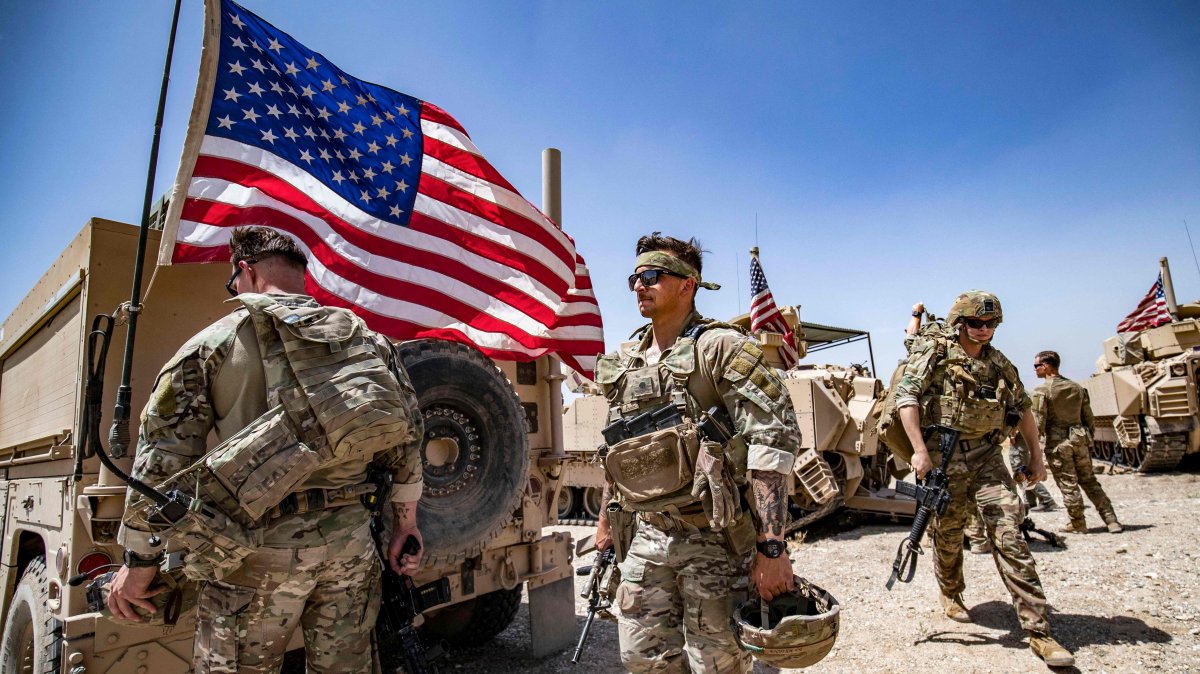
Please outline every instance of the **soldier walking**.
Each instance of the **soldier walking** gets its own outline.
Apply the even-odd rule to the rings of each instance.
[[[698,242],[665,237],[656,232],[637,241],[635,269],[628,281],[642,316],[651,320],[616,352],[599,358],[596,378],[610,403],[610,423],[655,410],[682,415],[682,422],[672,428],[631,438],[609,447],[605,463],[609,481],[604,502],[614,498],[620,509],[600,513],[596,536],[598,550],[615,544],[622,581],[616,593],[622,662],[632,672],[750,672],[751,654],[740,650],[730,628],[730,617],[752,584],[764,601],[793,590],[793,574],[784,539],[791,470],[800,441],[791,400],[757,344],[732,327],[703,318],[694,309],[697,289],[719,287],[701,280],[702,257]],[[697,427],[712,409],[736,435],[724,445],[697,433]],[[685,466],[695,456],[696,476]],[[748,486],[751,514],[742,492]]]
[[[393,571],[411,574],[417,570],[421,555],[400,555],[403,543],[410,535],[421,541],[415,514],[423,486],[419,445],[422,423],[415,393],[389,341],[359,325],[365,337],[360,364],[379,374],[374,399],[387,399],[391,432],[382,437],[400,439],[400,445],[381,447],[373,454],[368,440],[357,451],[322,462],[266,516],[259,531],[262,541],[232,573],[208,574],[201,563],[184,568],[193,580],[201,580],[193,665],[194,672],[278,673],[291,633],[302,628],[309,671],[357,673],[372,671],[373,661],[372,633],[380,602],[380,564],[369,530],[369,514],[359,497],[376,487],[366,481],[368,464],[374,460],[389,468],[392,476],[393,535],[386,555]],[[244,305],[190,339],[162,369],[143,415],[132,475],[148,484],[158,484],[204,457],[210,430],[222,441],[267,417],[283,398],[296,415],[313,415],[311,409],[297,410],[298,388],[308,397],[309,385],[283,343],[292,338],[263,316],[283,314],[289,327],[331,331],[325,326],[359,324],[359,319],[343,309],[321,308],[304,291],[305,256],[293,240],[263,226],[234,229],[230,243],[232,275],[225,288]],[[147,499],[131,489],[118,539],[127,549],[125,562],[113,583],[107,605],[116,619],[139,620],[137,608],[154,614],[154,585],[163,549],[152,544],[145,514]],[[328,384],[321,390],[353,401],[369,394]],[[299,427],[329,430],[332,421],[306,417]]]
[[[1043,422],[1045,434],[1049,467],[1063,496],[1063,500],[1070,521],[1061,531],[1069,533],[1087,533],[1084,502],[1081,488],[1094,505],[1111,533],[1120,533],[1123,529],[1117,518],[1111,502],[1094,474],[1090,452],[1090,447],[1094,431],[1094,420],[1087,391],[1081,385],[1064,377],[1059,373],[1060,357],[1055,351],[1041,351],[1035,358],[1035,373],[1045,381],[1032,394],[1042,400],[1038,408],[1044,408]]]
[[[972,622],[963,601],[963,529],[971,511],[978,509],[993,547],[993,559],[1009,591],[1022,628],[1029,634],[1031,650],[1051,666],[1068,666],[1074,663],[1073,655],[1050,636],[1047,604],[1033,557],[1018,528],[1025,515],[1000,447],[1009,427],[1018,426],[1030,449],[1031,482],[1043,481],[1046,471],[1030,401],[1012,363],[990,343],[1003,315],[999,300],[989,292],[969,291],[955,298],[946,319],[952,334],[914,344],[894,394],[901,422],[914,450],[912,465],[918,477],[924,477],[941,457],[933,458],[926,443],[938,444],[936,432],[927,438],[925,428],[940,425],[957,429],[962,435],[947,469],[951,501],[945,513],[933,521],[935,572],[946,617],[959,622]]]

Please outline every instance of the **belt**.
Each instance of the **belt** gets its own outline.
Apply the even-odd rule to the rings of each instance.
[[[693,513],[683,513],[671,514],[659,512],[639,512],[638,514],[642,520],[655,527],[666,532],[677,531],[698,531],[709,527],[709,521],[703,510]]]
[[[960,440],[958,444],[959,451],[966,452],[996,444],[986,437],[984,437],[972,440]]]
[[[290,493],[276,506],[267,513],[268,520],[273,520],[290,515],[335,508],[360,503],[362,495],[373,492],[377,487],[372,483],[363,483],[334,489],[312,489]]]

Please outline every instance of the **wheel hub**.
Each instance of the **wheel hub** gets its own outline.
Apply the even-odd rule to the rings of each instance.
[[[476,423],[459,409],[447,404],[439,403],[430,406],[424,410],[426,444],[423,449],[425,494],[434,497],[442,497],[454,494],[478,479],[481,450],[480,437]]]

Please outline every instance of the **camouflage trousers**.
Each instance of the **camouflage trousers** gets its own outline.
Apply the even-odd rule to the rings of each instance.
[[[1064,505],[1073,524],[1084,526],[1085,519],[1083,493],[1087,495],[1106,524],[1118,522],[1111,502],[1095,476],[1089,448],[1072,443],[1066,434],[1052,432],[1047,435],[1047,445],[1052,446],[1047,455],[1047,463],[1063,496]]]
[[[747,598],[750,564],[753,553],[735,555],[727,549],[724,534],[710,530],[666,532],[639,520],[637,531],[624,561],[619,565],[622,581],[616,593],[616,604],[619,609],[618,628],[622,662],[631,673],[746,673],[752,671],[751,655],[739,649],[730,626],[730,618],[737,604]]]
[[[1040,503],[1049,506],[1056,506],[1054,499],[1044,482],[1038,482],[1031,487],[1021,485],[1017,485],[1019,495],[1021,495],[1028,507],[1032,508]],[[1009,448],[1009,465],[1014,474],[1017,469],[1028,464],[1029,460],[1028,450],[1013,443]]]
[[[303,631],[308,673],[364,673],[373,671],[372,634],[379,608],[381,569],[367,525],[358,528],[343,544],[293,549],[261,548],[248,558],[241,569],[223,581],[207,581],[200,587],[193,667],[196,674],[279,672],[289,639],[298,626]]]
[[[1047,604],[1033,557],[1018,528],[1024,517],[1024,511],[999,447],[993,445],[977,448],[966,453],[956,452],[947,469],[951,501],[944,515],[934,518],[931,528],[935,555],[934,570],[941,592],[949,597],[962,594],[966,587],[963,572],[963,542],[964,528],[971,513],[977,510],[993,549],[993,559],[1005,585],[1009,591],[1022,629],[1040,634],[1049,634]],[[935,466],[941,460],[938,452],[932,452]]]

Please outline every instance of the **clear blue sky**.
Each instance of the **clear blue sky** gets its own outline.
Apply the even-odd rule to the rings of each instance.
[[[805,320],[872,330],[879,369],[888,372],[901,354],[900,333],[913,301],[924,300],[940,315],[960,290],[983,287],[999,294],[1007,314],[995,340],[1030,381],[1032,354],[1045,347],[1060,350],[1068,376],[1086,377],[1116,323],[1134,307],[1156,277],[1158,257],[1170,256],[1180,302],[1200,297],[1200,276],[1183,226],[1186,219],[1200,244],[1200,2],[915,2],[540,2],[328,3],[246,0],[249,8],[355,75],[436,103],[458,118],[488,157],[533,203],[540,203],[540,150],[551,145],[564,151],[564,224],[591,265],[611,348],[641,322],[625,286],[636,237],[652,230],[700,238],[708,250],[705,275],[725,287],[700,299],[702,312],[724,318],[748,309],[747,250],[757,242],[777,301],[801,306]],[[0,2],[0,149],[0,316],[7,314],[91,215],[133,222],[138,219],[171,8],[169,2]],[[176,169],[199,60],[201,1],[185,2],[165,123],[156,195],[167,189]],[[866,348],[847,347],[827,357],[863,362]]]

